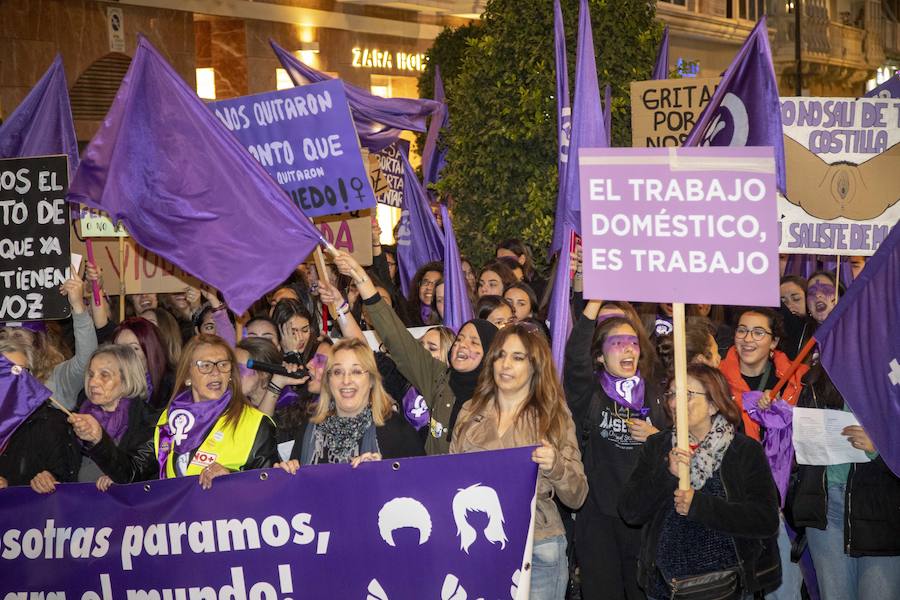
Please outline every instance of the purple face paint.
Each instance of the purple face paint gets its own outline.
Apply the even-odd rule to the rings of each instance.
[[[807,297],[814,297],[819,294],[823,295],[827,298],[833,298],[835,295],[835,286],[822,282],[816,282],[809,286],[807,290]]]
[[[318,370],[324,368],[327,362],[327,356],[320,353],[316,353],[310,360],[308,364],[309,370]]]
[[[238,362],[237,365],[239,371],[240,377],[250,376],[255,371],[247,367],[245,363]]]
[[[611,335],[606,337],[603,343],[602,350],[604,354],[612,352],[623,352],[630,347],[638,355],[640,351],[639,341],[636,335]]]

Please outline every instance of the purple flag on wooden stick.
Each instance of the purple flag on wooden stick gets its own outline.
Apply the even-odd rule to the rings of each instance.
[[[62,154],[68,155],[70,177],[74,174],[78,166],[79,156],[76,136],[74,130],[64,69],[61,57],[57,55],[50,67],[13,113],[0,126],[0,158],[10,158]]]
[[[343,82],[361,144],[368,149],[374,152],[380,151],[396,141],[403,130],[426,132],[426,118],[440,109],[441,103],[433,100],[405,98],[382,98],[356,86]],[[305,64],[272,40],[269,42],[276,55],[295,85],[323,81],[332,77]]]
[[[652,79],[659,80],[668,79],[669,71],[668,72],[669,56],[669,28],[667,24],[664,29],[663,35],[659,45],[652,75]]]
[[[14,364],[0,353],[0,454],[4,450],[9,440],[20,425],[45,401],[51,397],[51,392],[25,369]]]
[[[467,284],[462,269],[461,259],[450,215],[446,205],[441,204],[440,208],[442,217],[444,241],[444,270],[443,274],[444,284],[444,305],[443,324],[457,333],[464,324],[474,318],[472,306],[468,294]]]
[[[900,329],[900,227],[894,227],[855,281],[814,335],[819,345],[822,364],[887,465],[895,474],[900,475],[900,446],[897,442],[894,427],[900,420],[900,338],[897,334]]]
[[[437,64],[435,67],[434,100],[441,103],[441,107],[432,115],[422,154],[423,185],[427,191],[429,185],[437,182],[440,178],[440,173],[446,162],[446,149],[439,147],[440,132],[449,126],[449,115],[447,106],[445,102],[444,88],[440,72],[440,68]]]
[[[571,277],[568,250],[568,246],[559,252],[555,269],[547,315],[551,332],[551,351],[560,381],[562,382],[565,350],[566,343],[571,332],[573,324],[572,320],[570,296],[571,288]],[[574,234],[571,226],[567,225],[564,229],[564,235],[571,239]]]
[[[778,88],[770,50],[766,17],[762,16],[729,66],[713,96],[682,146],[772,146],[775,150],[777,188],[784,194],[786,187],[782,122]]]
[[[239,314],[289,276],[321,240],[321,235],[268,174],[204,104],[145,38],[139,37],[137,52],[102,126],[88,146],[67,198],[108,212],[114,222],[120,220],[137,243],[221,291],[231,309]]]
[[[564,23],[559,0],[554,0],[554,31],[555,53],[556,88],[558,132],[558,194],[553,236],[548,254],[551,258],[564,244],[563,235],[564,216],[562,214],[565,203],[565,185],[571,129],[571,111],[568,78],[567,56]]]
[[[404,296],[408,296],[410,283],[419,267],[430,261],[438,261],[442,260],[444,240],[433,215],[425,192],[405,154],[399,152],[403,164],[404,174],[403,202],[397,240],[397,260],[402,291]]]

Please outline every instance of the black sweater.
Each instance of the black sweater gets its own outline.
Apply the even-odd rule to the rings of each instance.
[[[773,591],[780,583],[780,565],[776,536],[780,525],[778,493],[761,445],[737,431],[723,458],[719,472],[725,491],[725,499],[695,490],[687,518],[733,537],[740,563],[744,592]],[[618,510],[625,521],[633,526],[644,525],[638,568],[638,582],[646,590],[656,573],[656,551],[667,508],[673,503],[678,481],[668,470],[668,454],[672,447],[672,430],[666,430],[650,437],[641,450],[639,462],[621,495]]]
[[[45,470],[50,472],[60,482],[76,482],[81,460],[80,447],[64,413],[46,402],[34,411],[16,430],[0,457],[0,477],[5,478],[10,486],[28,485],[35,475]]]

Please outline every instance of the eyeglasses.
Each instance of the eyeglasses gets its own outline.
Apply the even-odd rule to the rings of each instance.
[[[749,333],[753,341],[761,341],[767,335],[773,335],[773,332],[764,329],[760,327],[750,329],[744,326],[739,326],[735,332],[735,339],[745,339]]]
[[[692,400],[694,397],[698,397],[707,396],[707,393],[703,392],[698,392],[690,390],[687,390],[687,395],[688,401]],[[664,394],[664,398],[668,401],[675,399],[676,394],[675,390],[669,390]]]
[[[332,369],[328,371],[328,376],[338,379],[343,379],[347,375],[354,379],[360,378],[364,375],[368,374],[367,370],[358,369],[358,368],[349,370],[349,371],[339,367]]]
[[[203,360],[199,360],[194,362],[198,370],[202,374],[208,374],[212,373],[214,367],[220,374],[229,374],[232,369],[232,361],[230,360],[211,361]]]

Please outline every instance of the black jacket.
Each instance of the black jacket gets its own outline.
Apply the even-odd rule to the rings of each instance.
[[[63,412],[52,406],[49,402],[45,402],[30,415],[16,430],[0,457],[0,476],[6,479],[9,486],[28,485],[35,475],[45,470],[50,472],[60,482],[76,482],[81,460],[80,446]]]
[[[761,445],[738,432],[725,453],[719,472],[725,489],[726,499],[695,491],[687,517],[708,527],[733,537],[741,569],[744,592],[771,591],[780,586],[781,576],[776,534],[780,525],[778,493]],[[619,512],[625,521],[633,526],[643,525],[641,552],[638,565],[638,582],[644,589],[648,589],[656,572],[656,551],[667,508],[671,505],[678,480],[668,470],[668,454],[671,449],[671,430],[666,430],[650,437],[641,450],[639,462],[620,497]]]
[[[596,378],[591,351],[594,321],[582,315],[575,324],[566,347],[564,381],[566,397],[576,428],[589,487],[588,498],[581,510],[616,517],[618,497],[636,464],[642,444],[629,434],[625,421],[626,411],[606,395]],[[659,429],[668,427],[668,419],[653,381],[645,380],[645,404],[650,407],[650,422]]]
[[[422,439],[401,414],[394,412],[384,425],[376,428],[376,437],[382,458],[387,459],[405,458],[425,455]],[[304,436],[308,422],[306,422],[299,429],[291,454],[290,458],[300,460]]]
[[[152,434],[149,440],[130,452],[123,449],[124,445],[117,446],[105,431],[102,439],[95,445],[85,448],[85,453],[116,483],[128,483],[158,479],[160,468],[155,449]],[[247,462],[241,467],[240,471],[268,468],[279,460],[275,438],[275,426],[271,419],[263,418],[260,423]]]

